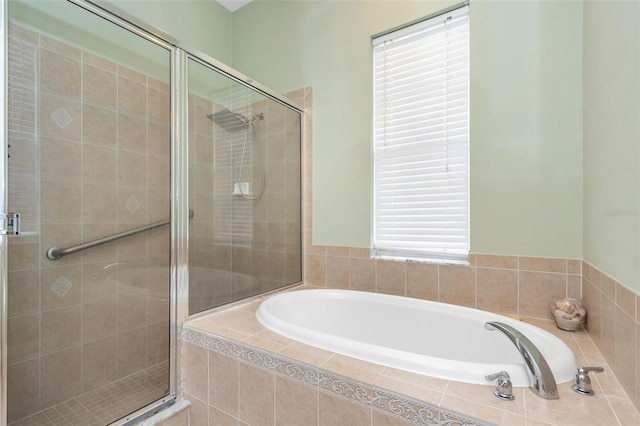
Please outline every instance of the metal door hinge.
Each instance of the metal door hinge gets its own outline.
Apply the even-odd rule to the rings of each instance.
[[[0,229],[0,235],[20,235],[20,213],[0,213],[0,218],[4,223],[3,229]]]

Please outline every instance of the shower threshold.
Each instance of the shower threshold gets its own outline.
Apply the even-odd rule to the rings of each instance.
[[[168,394],[168,362],[164,361],[120,379],[101,387],[84,393],[16,421],[9,423],[9,426],[47,426],[51,425],[78,426],[105,426]]]

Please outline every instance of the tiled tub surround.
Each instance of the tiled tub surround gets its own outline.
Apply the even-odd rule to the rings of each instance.
[[[153,78],[35,32],[11,24],[9,35],[9,142],[11,146],[9,199],[10,208],[23,214],[23,235],[9,239],[8,402],[10,422],[83,394],[98,395],[114,393],[113,383],[126,383],[129,376],[168,360],[169,229],[161,228],[51,261],[44,256],[50,246],[66,247],[168,218],[169,212],[169,85]],[[155,389],[158,398],[167,390],[166,368],[164,385]]]
[[[582,279],[582,294],[584,303],[588,311],[586,330],[620,382],[629,397],[640,411],[640,296],[588,263],[584,261]]]
[[[184,370],[183,383],[184,397],[191,401],[190,425],[246,424],[251,425],[409,425],[470,425],[479,424],[518,425],[623,425],[640,424],[640,416],[586,332],[565,332],[556,328],[552,321],[526,317],[526,321],[545,329],[560,337],[572,348],[580,365],[602,365],[606,372],[592,375],[595,397],[581,396],[570,390],[570,383],[560,384],[560,399],[555,401],[542,400],[526,388],[515,388],[516,401],[500,401],[494,396],[492,386],[473,385],[432,378],[361,361],[315,348],[283,337],[264,328],[254,317],[261,299],[188,321],[183,328],[182,343]]]

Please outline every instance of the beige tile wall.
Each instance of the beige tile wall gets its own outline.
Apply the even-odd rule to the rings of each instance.
[[[386,414],[383,409],[373,410],[372,398],[383,406],[386,399],[379,390],[374,396],[374,389],[360,383],[327,373],[320,373],[308,366],[288,361],[262,358],[267,354],[257,350],[248,358],[206,349],[191,343],[184,343],[184,361],[192,371],[184,377],[184,397],[190,401],[190,425],[314,425],[406,425],[413,424],[395,417],[389,409]],[[437,409],[427,405],[423,411],[417,410],[416,419],[422,414],[423,421],[433,414],[435,422],[418,424],[435,424],[439,421]],[[264,362],[276,364],[275,370]],[[470,422],[465,424],[483,424]]]
[[[9,252],[9,420],[14,420],[167,359],[168,351],[169,229],[159,229],[64,257],[57,261],[49,261],[44,254],[50,246],[66,247],[167,218],[169,214],[169,97],[168,84],[40,34],[13,25],[10,30],[9,102],[10,119],[9,206],[23,215],[23,235],[11,238]]]
[[[640,415],[585,331],[568,332],[557,329],[553,321],[528,317],[526,321],[552,333],[566,343],[573,351],[579,364],[604,366],[605,372],[592,375],[595,396],[584,397],[570,390],[571,382],[559,384],[560,399],[556,401],[542,400],[525,388],[514,389],[515,401],[505,402],[494,398],[491,386],[467,384],[420,375],[352,358],[294,341],[264,328],[255,318],[255,313],[264,298],[255,300],[188,321],[183,327],[184,357],[186,370],[195,366],[196,371],[184,376],[184,387],[193,391],[186,396],[199,407],[209,407],[209,424],[216,424],[211,412],[242,424],[342,424],[343,420],[335,418],[330,411],[322,413],[316,399],[336,398],[353,424],[372,425],[381,416],[393,424],[403,424],[408,420],[416,424],[434,425],[438,424],[455,425],[462,418],[465,425],[492,423],[503,425],[571,425],[584,424],[623,425],[640,424]],[[265,391],[268,416],[251,416],[238,410],[243,404],[250,405],[252,400],[241,401],[239,397],[248,398]],[[240,366],[255,368],[274,379],[263,382],[247,380],[251,387],[240,391]],[[198,424],[207,425],[207,411],[201,411],[201,417],[192,418]],[[303,285],[291,291],[317,287]],[[288,386],[286,380],[295,380],[296,386]],[[208,357],[208,367],[203,365]],[[258,386],[269,386],[266,390]]]
[[[613,370],[628,396],[640,411],[640,315],[638,311],[638,307],[640,296],[587,262],[583,262],[582,289],[583,300],[588,311],[586,326],[587,331],[606,360]]]
[[[545,318],[551,319],[548,306],[552,299],[567,297],[581,298],[581,261],[573,259],[558,259],[515,256],[471,255],[469,265],[444,265],[371,259],[368,249],[335,247],[310,246],[305,258],[305,283],[317,286],[383,293],[437,301],[476,308],[504,314]]]

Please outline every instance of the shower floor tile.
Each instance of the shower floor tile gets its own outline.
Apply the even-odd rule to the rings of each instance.
[[[143,406],[161,398],[168,393],[168,362],[163,362],[123,378],[97,389],[85,393],[9,424],[11,426],[104,426],[127,415]]]

